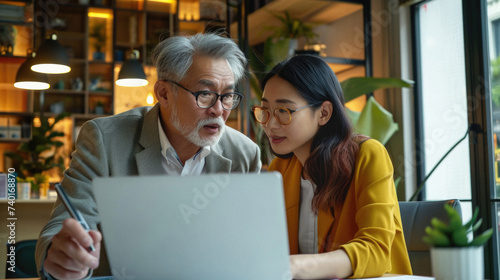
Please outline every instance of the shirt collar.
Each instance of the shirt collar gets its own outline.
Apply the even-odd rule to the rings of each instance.
[[[170,162],[174,157],[180,164],[180,160],[174,148],[173,148],[166,135],[161,124],[160,117],[158,117],[158,128],[161,147],[161,153],[165,159],[166,159],[168,164],[172,163]],[[193,160],[198,160],[200,161],[205,158],[209,154],[211,150],[211,146],[204,146],[193,156]]]

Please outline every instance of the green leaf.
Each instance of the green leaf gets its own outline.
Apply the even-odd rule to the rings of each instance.
[[[348,108],[344,108],[346,109],[346,112],[349,118],[350,119],[353,126],[356,127],[356,125],[358,121],[361,114],[360,112],[353,111]]]
[[[480,219],[476,222],[472,228],[472,230],[473,232],[478,230],[482,223],[482,218]]]
[[[12,159],[22,161],[24,159],[21,155],[11,152],[6,152],[5,151],[4,156],[12,158]]]
[[[397,190],[400,183],[402,179],[402,177],[398,177],[394,182],[395,186],[396,191]]]
[[[470,221],[465,224],[464,226],[467,230],[468,229],[474,224],[478,217],[479,213],[479,209],[477,206],[473,214],[473,216]],[[475,231],[474,228],[473,231]]]
[[[60,137],[66,135],[62,132],[54,131],[52,132],[46,137],[50,139],[54,137]]]
[[[450,216],[449,227],[451,231],[459,230],[459,229],[463,228],[462,224],[462,220],[460,216],[460,215],[456,216]]]
[[[50,124],[49,130],[52,130],[57,123],[63,119],[71,115],[68,113],[60,113],[62,114],[58,114],[54,119],[54,121],[51,126]]]
[[[451,232],[451,231],[448,225],[442,221],[435,217],[431,219],[431,225],[438,230],[442,231],[443,232],[447,233]]]
[[[447,204],[445,204],[444,207],[449,217],[449,225],[450,231],[453,231],[463,228],[461,215],[459,214],[457,210],[452,207],[451,205]]]
[[[463,247],[468,245],[468,241],[467,234],[466,230],[462,228],[462,229],[457,230],[452,233],[452,240],[455,246]]]
[[[384,146],[387,142],[398,129],[398,124],[394,122],[392,114],[385,109],[379,104],[375,100],[372,96],[368,100],[363,109],[355,126],[358,133],[366,135],[381,142]]]
[[[493,228],[492,230],[491,228],[487,230],[480,235],[475,238],[469,245],[472,246],[480,246],[487,242],[492,235],[493,233]]]
[[[438,230],[432,228],[428,226],[429,227],[426,227],[425,231],[427,235],[423,237],[423,241],[427,243],[432,246],[439,247],[445,247],[450,245],[451,243],[448,237],[443,233]]]
[[[274,39],[270,38],[265,41],[264,48],[263,60],[265,68],[263,69],[265,73],[262,74],[267,74],[273,67],[281,61],[285,60],[288,55],[288,50],[290,42],[289,38]]]
[[[344,94],[345,102],[348,102],[358,97],[372,92],[377,89],[390,88],[411,87],[414,81],[406,81],[401,79],[395,78],[386,78],[364,77],[353,77],[341,82],[341,86],[343,90]]]

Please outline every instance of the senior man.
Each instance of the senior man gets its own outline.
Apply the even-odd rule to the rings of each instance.
[[[63,188],[83,215],[92,230],[86,233],[76,220],[70,218],[60,200],[56,202],[51,218],[40,234],[36,252],[37,266],[41,277],[49,279],[80,279],[92,275],[111,275],[101,242],[102,237],[97,228],[100,221],[92,191],[92,179],[97,177],[112,176],[168,174],[197,175],[204,173],[259,172],[261,167],[259,148],[254,142],[239,132],[225,125],[230,112],[238,105],[243,96],[235,91],[236,84],[244,76],[246,57],[231,39],[212,34],[197,34],[190,37],[174,36],[160,42],[151,54],[159,76],[153,88],[158,101],[154,107],[141,107],[114,116],[88,121],[82,126],[70,164],[61,183]],[[96,251],[86,250],[93,244]]]

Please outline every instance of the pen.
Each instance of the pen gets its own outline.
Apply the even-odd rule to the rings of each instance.
[[[79,210],[76,209],[71,203],[68,197],[64,191],[61,187],[60,183],[56,183],[55,185],[55,189],[72,218],[76,219],[88,233],[90,229],[87,223],[82,215]],[[92,243],[88,249],[90,251],[95,251],[95,247]]]

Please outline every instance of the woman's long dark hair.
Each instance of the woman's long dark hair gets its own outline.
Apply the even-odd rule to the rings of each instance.
[[[312,142],[310,154],[305,163],[304,169],[317,186],[312,203],[313,209],[318,210],[332,211],[335,204],[342,204],[346,197],[354,170],[356,157],[359,147],[357,136],[353,134],[353,128],[344,108],[344,96],[339,81],[330,67],[320,57],[309,55],[299,55],[284,61],[275,66],[264,78],[261,83],[262,90],[271,77],[277,76],[285,80],[295,87],[308,104],[318,104],[312,107],[318,109],[323,101],[330,101],[333,105],[332,115],[329,121],[319,129]],[[286,155],[276,155],[287,159],[291,154]]]

